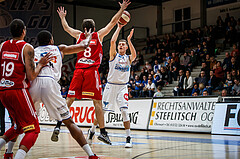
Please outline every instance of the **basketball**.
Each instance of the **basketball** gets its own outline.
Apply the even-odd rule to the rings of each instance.
[[[124,11],[121,17],[118,22],[122,25],[123,25],[127,24],[130,20],[131,17],[129,12],[128,11]]]

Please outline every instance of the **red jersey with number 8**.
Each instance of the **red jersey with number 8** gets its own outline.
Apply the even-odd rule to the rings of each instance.
[[[102,48],[102,44],[99,38],[99,36],[97,32],[95,32],[92,34],[92,38],[90,42],[89,47],[88,47],[83,51],[82,51],[77,54],[77,61],[75,67],[76,68],[81,68],[98,67],[100,66],[103,54]],[[86,39],[86,38],[84,33],[81,33],[79,38],[77,42],[78,45],[81,41]]]
[[[26,45],[29,44],[22,40],[9,40],[4,42],[0,49],[0,90],[17,89],[27,88],[30,86],[30,82],[26,79],[26,74],[25,65],[23,57],[23,50]]]

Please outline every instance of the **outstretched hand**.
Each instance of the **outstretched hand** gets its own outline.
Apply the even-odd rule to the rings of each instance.
[[[92,37],[92,33],[91,29],[92,31],[91,27],[88,32],[86,27],[84,30],[85,30],[84,34],[85,32],[85,37],[88,38],[88,37],[91,38]]]
[[[123,2],[121,3],[119,2],[120,7],[124,9],[125,10],[128,6],[129,5],[131,4],[130,0],[123,0]]]
[[[60,6],[60,8],[59,6],[57,11],[59,15],[59,16],[61,19],[66,17],[67,11],[63,8],[65,7]]]
[[[127,24],[128,23],[124,24],[120,24],[119,21],[117,24],[119,28],[121,28]]]
[[[130,33],[127,38],[128,41],[131,40],[132,37],[134,32],[134,28],[132,29],[131,29]]]

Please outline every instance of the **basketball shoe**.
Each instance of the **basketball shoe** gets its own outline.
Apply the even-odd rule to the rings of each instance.
[[[111,145],[112,144],[107,133],[107,132],[103,133],[100,133],[99,137],[98,135],[98,140],[99,140],[107,144]]]
[[[60,128],[56,127],[55,126],[53,133],[51,137],[51,139],[53,142],[57,142],[58,140],[58,136],[60,132]]]
[[[88,144],[91,145],[92,143],[92,142],[95,132],[92,132],[89,128],[88,132],[87,139]]]
[[[94,156],[89,156],[89,159],[100,159],[98,156],[97,157],[95,153]]]
[[[132,148],[133,147],[132,144],[132,140],[130,136],[129,135],[126,139],[125,149],[126,148]]]
[[[4,155],[4,159],[13,159],[13,153],[6,153],[7,151],[7,149]]]

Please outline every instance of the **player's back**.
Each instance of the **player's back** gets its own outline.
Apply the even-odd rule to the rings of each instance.
[[[0,62],[1,66],[0,73],[0,90],[15,89],[29,88],[30,84],[26,77],[25,63],[24,60],[23,50],[26,45],[31,45],[22,40],[7,40],[9,41],[5,41],[0,49]]]
[[[99,38],[99,34],[96,32],[95,31],[92,35],[92,38],[90,42],[89,47],[83,51],[78,53],[77,56],[77,62],[75,68],[85,68],[94,67],[98,67],[100,66],[103,54],[102,48],[102,44]],[[84,33],[81,33],[78,40],[77,41],[78,45],[83,39],[84,41],[86,38]]]
[[[62,55],[58,47],[54,45],[48,45],[46,46],[40,46],[34,49],[35,55],[34,61],[36,65],[42,57],[46,55],[46,54],[50,52],[52,55],[53,60],[48,63],[45,67],[43,67],[38,76],[39,77],[49,77],[57,81],[59,81],[61,77],[62,58]]]

